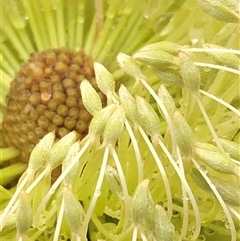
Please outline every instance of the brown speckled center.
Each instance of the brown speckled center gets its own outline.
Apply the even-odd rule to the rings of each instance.
[[[51,49],[38,53],[32,53],[27,63],[23,64],[11,84],[9,92],[6,98],[7,106],[3,113],[3,121],[2,126],[4,147],[15,147],[21,151],[21,161],[27,162],[33,148],[42,137],[49,132],[55,131],[57,140],[73,130],[76,130],[78,139],[82,139],[88,132],[89,123],[92,117],[86,110],[83,105],[79,87],[82,80],[87,79],[98,92],[103,102],[106,101],[104,96],[97,87],[94,77],[93,60],[83,53],[63,48],[61,49]]]

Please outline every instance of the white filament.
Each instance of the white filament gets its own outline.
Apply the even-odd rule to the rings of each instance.
[[[82,228],[83,232],[83,233],[87,233],[88,225],[88,224],[90,220],[96,204],[97,200],[98,199],[104,177],[105,172],[107,164],[109,153],[109,147],[107,146],[104,151],[104,155],[102,161],[101,167],[100,170],[99,175],[95,189],[92,199],[89,205],[89,207],[84,220]]]
[[[61,174],[55,182],[51,187],[40,204],[36,213],[35,218],[40,216],[41,213],[45,207],[48,201],[55,192],[58,187],[62,182],[63,180],[69,172],[76,164],[79,160],[80,158],[86,150],[90,144],[91,142],[91,138],[89,138],[85,144],[73,160],[66,168]],[[38,221],[36,220],[35,220],[36,222]]]
[[[165,146],[163,142],[158,137],[158,142],[161,147],[168,158],[170,162],[174,168],[178,175],[185,188],[192,205],[194,211],[196,223],[196,228],[194,233],[192,237],[192,240],[196,240],[198,238],[201,228],[201,221],[199,209],[193,194],[186,179],[184,174],[181,171],[171,155],[168,150]]]
[[[58,241],[59,239],[60,231],[63,217],[64,209],[64,199],[62,199],[61,205],[59,211],[59,212],[57,220],[56,229],[55,229],[53,241]]]
[[[204,118],[211,133],[219,149],[223,151],[223,148],[216,133],[212,124],[204,108],[202,103],[201,102],[200,98],[197,96],[196,95],[196,99],[201,112],[202,112],[202,114]]]
[[[167,175],[166,174],[165,170],[158,155],[155,150],[152,144],[149,140],[147,136],[141,127],[139,126],[138,128],[141,134],[149,149],[157,165],[162,177],[166,192],[167,199],[168,205],[168,216],[170,220],[172,216],[172,197],[171,190]]]
[[[203,90],[199,90],[200,92],[201,93],[216,101],[232,111],[233,112],[240,117],[240,111],[238,110],[234,107],[225,101],[207,92]]]
[[[196,66],[205,67],[216,69],[225,71],[239,75],[240,75],[240,71],[232,68],[220,65],[206,63],[198,62],[194,62],[194,63]]]
[[[125,177],[122,169],[120,161],[114,148],[111,148],[111,153],[115,162],[118,172],[123,192],[125,208],[124,226],[124,230],[125,229],[128,223],[129,219],[129,209],[130,197],[128,193],[128,190]]]
[[[192,161],[193,163],[201,174],[205,180],[208,184],[211,189],[219,202],[223,209],[227,219],[229,223],[229,225],[231,232],[231,241],[236,241],[236,231],[234,223],[231,215],[227,206],[221,196],[217,190],[215,186],[206,174],[201,168],[200,166],[194,158],[192,156]]]
[[[133,132],[131,127],[130,126],[128,121],[126,119],[125,124],[126,128],[130,137],[132,143],[136,158],[137,165],[138,171],[138,185],[143,179],[143,167],[142,160],[140,152],[136,138]]]

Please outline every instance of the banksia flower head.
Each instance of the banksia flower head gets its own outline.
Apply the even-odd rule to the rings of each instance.
[[[0,237],[4,240],[83,240],[152,241],[208,240],[238,241],[240,236],[239,141],[239,96],[240,56],[238,26],[240,15],[237,1],[188,0],[184,1],[119,1],[92,0],[56,1],[13,1],[8,4],[3,3],[2,31],[1,100],[1,193]]]
[[[8,146],[14,146],[21,151],[21,157],[23,161],[28,161],[32,149],[39,139],[49,132],[56,131],[56,136],[58,139],[73,130],[77,131],[78,139],[82,139],[88,131],[88,124],[92,116],[86,110],[81,100],[79,85],[84,79],[88,79],[90,83],[94,86],[94,73],[92,60],[83,53],[64,49],[51,49],[36,54],[32,54],[27,63],[21,66],[21,70],[17,73],[15,78],[11,83],[11,87],[6,99],[6,107],[3,112],[3,120],[2,127],[4,135],[4,145]]]

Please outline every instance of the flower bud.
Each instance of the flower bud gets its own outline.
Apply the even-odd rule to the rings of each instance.
[[[135,224],[138,224],[146,226],[152,230],[155,224],[154,215],[154,203],[151,196],[148,186],[149,182],[150,181],[146,179],[139,184],[132,198],[131,204],[130,208],[131,216]]]
[[[239,176],[239,167],[233,162],[232,161],[226,153],[222,152],[217,148],[211,144],[205,143],[196,142],[194,145],[193,152],[194,156],[198,158],[215,171],[226,174],[232,174],[238,176]]]
[[[28,167],[36,172],[39,168],[43,167],[50,156],[50,151],[52,147],[55,137],[55,136],[54,132],[50,132],[42,138],[39,142],[34,148],[31,153],[29,161]]]
[[[64,209],[64,214],[65,214],[71,228],[72,232],[78,234],[80,230],[80,228],[84,219],[85,214],[82,206],[79,201],[74,195],[70,189],[66,188],[65,187],[63,191]]]
[[[89,126],[89,133],[94,135],[95,136],[100,136],[103,132],[106,124],[109,118],[113,112],[116,108],[116,105],[114,104],[112,104],[104,108],[95,115],[92,119]]]
[[[216,19],[220,21],[231,23],[239,23],[240,18],[238,13],[239,11],[239,2],[234,0],[198,0],[198,4],[200,8],[208,14]]]
[[[152,52],[164,51],[168,53],[173,55],[177,55],[180,48],[180,45],[177,44],[173,42],[167,41],[160,41],[162,42],[158,42],[145,46],[138,51],[139,52],[143,53]]]
[[[158,46],[163,50],[173,55],[177,56],[178,54],[178,52],[181,46],[173,42],[167,41],[161,41]]]
[[[150,194],[149,196],[149,200],[147,208],[145,214],[144,221],[144,225],[149,231],[154,232],[155,230],[155,216],[154,218],[155,211],[154,202]]]
[[[172,97],[171,96],[168,91],[166,87],[162,84],[159,89],[158,91],[158,95],[159,97],[162,101],[164,105],[170,116],[174,116],[173,115],[176,110],[176,107]]]
[[[123,197],[122,188],[120,184],[120,181],[118,172],[112,167],[108,165],[105,172],[109,187],[112,193],[116,194],[121,200]]]
[[[94,115],[96,112],[101,110],[102,108],[102,103],[100,98],[97,92],[96,91],[89,82],[90,81],[84,80],[83,80],[80,85],[80,88],[82,99],[84,106],[91,115]]]
[[[76,140],[76,133],[74,130],[63,137],[56,143],[53,146],[50,153],[50,158],[48,162],[48,165],[51,169],[52,170],[62,164],[62,160],[63,161],[71,146]]]
[[[231,158],[235,159],[239,161],[240,161],[240,145],[238,143],[225,139],[219,138],[219,140],[225,152],[229,153]]]
[[[239,70],[240,68],[240,63],[239,59],[236,54],[221,52],[222,51],[216,52],[218,51],[214,52],[210,51],[206,53],[212,57],[213,57],[214,61],[220,65],[226,66],[232,68]],[[218,49],[226,49],[222,47],[217,45],[211,44],[203,44],[203,47],[208,48],[211,50],[211,48]]]
[[[216,188],[223,199],[227,204],[234,206],[240,206],[240,190],[238,186],[234,186],[227,182],[216,178],[211,178],[212,181],[216,187]]]
[[[155,208],[155,237],[156,241],[173,241],[174,239],[174,232],[175,228],[173,224],[170,221],[164,208],[159,205],[156,205]]]
[[[139,68],[134,59],[133,59],[129,56],[123,53],[119,53],[117,57],[117,60],[120,66],[126,73],[127,74],[134,78],[136,78],[142,75],[140,68]]]
[[[178,66],[178,58],[175,57],[171,54],[165,51],[158,48],[153,44],[154,45],[149,45],[150,47],[147,46],[143,48],[136,52],[133,56],[134,59],[136,59],[144,64],[149,65],[149,66],[161,69],[164,69],[171,66]]]
[[[16,217],[16,221],[17,231],[19,236],[25,235],[31,226],[32,224],[33,215],[32,213],[31,204],[27,194],[23,191],[20,194],[19,199],[19,203],[17,208]]]
[[[180,112],[181,111],[176,110],[173,115],[173,123],[174,133],[176,140],[177,144],[182,152],[183,152],[188,155],[189,155],[192,153],[193,143],[194,143],[192,131],[185,119]]]
[[[138,96],[136,99],[139,116],[138,124],[141,126],[148,135],[152,136],[160,134],[160,122],[159,117],[150,104],[143,98]]]
[[[152,69],[154,74],[158,76],[163,82],[171,86],[178,86],[182,87],[184,84],[181,76],[178,71],[175,70],[170,68],[162,70],[163,69],[153,68]]]
[[[119,136],[123,131],[124,127],[125,115],[125,111],[123,107],[121,105],[117,107],[117,108],[112,114],[109,118],[106,124],[103,135],[104,140],[104,144],[115,144],[115,143],[119,137]]]
[[[80,148],[79,142],[75,142],[70,148],[62,164],[62,172],[66,169],[68,165],[72,162],[74,158],[77,154],[79,152]],[[76,163],[68,173],[64,179],[64,184],[67,185],[72,185],[75,180],[76,177],[78,173],[79,162],[76,162]]]
[[[130,209],[131,213],[131,216],[135,224],[142,224],[147,206],[149,201],[149,197],[150,193],[148,188],[149,182],[149,180],[144,180],[138,185],[132,198]]]
[[[210,178],[215,187],[225,202],[230,205],[235,206],[240,206],[240,198],[239,200],[240,195],[240,191],[238,187],[236,185],[234,186],[227,182],[213,177]],[[199,187],[208,192],[211,192],[212,190],[209,185],[202,176],[200,172],[195,168],[193,168],[192,171],[191,175],[193,179]]]
[[[193,91],[198,91],[200,87],[200,74],[199,70],[195,65],[188,54],[184,52],[180,51],[179,50],[180,68],[180,73],[182,77],[184,85],[189,89]]]
[[[99,63],[95,62],[94,64],[95,76],[97,84],[100,90],[106,95],[107,95],[111,92],[114,92],[115,90],[115,82],[112,75],[104,66]]]
[[[212,190],[211,189],[209,185],[203,177],[201,173],[200,173],[198,169],[194,168],[193,167],[191,175],[195,183],[202,189],[208,192]]]
[[[135,100],[124,85],[121,85],[119,89],[119,95],[121,103],[124,107],[126,115],[127,119],[128,117],[134,124],[138,119],[138,114],[137,105]]]

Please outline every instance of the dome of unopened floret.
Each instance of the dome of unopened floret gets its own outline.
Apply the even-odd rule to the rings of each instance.
[[[104,103],[105,97],[97,87],[94,77],[93,60],[84,53],[64,48],[61,49],[51,49],[41,52],[32,54],[27,62],[22,65],[11,84],[9,92],[6,97],[6,101],[7,105],[3,113],[3,121],[2,126],[4,142],[4,147],[15,147],[21,151],[21,161],[28,161],[29,156],[33,148],[42,137],[49,132],[55,131],[57,140],[71,131],[76,130],[78,139],[82,139],[88,132],[88,126],[92,117],[83,106],[79,87],[82,80],[87,79],[93,86],[99,94]]]

